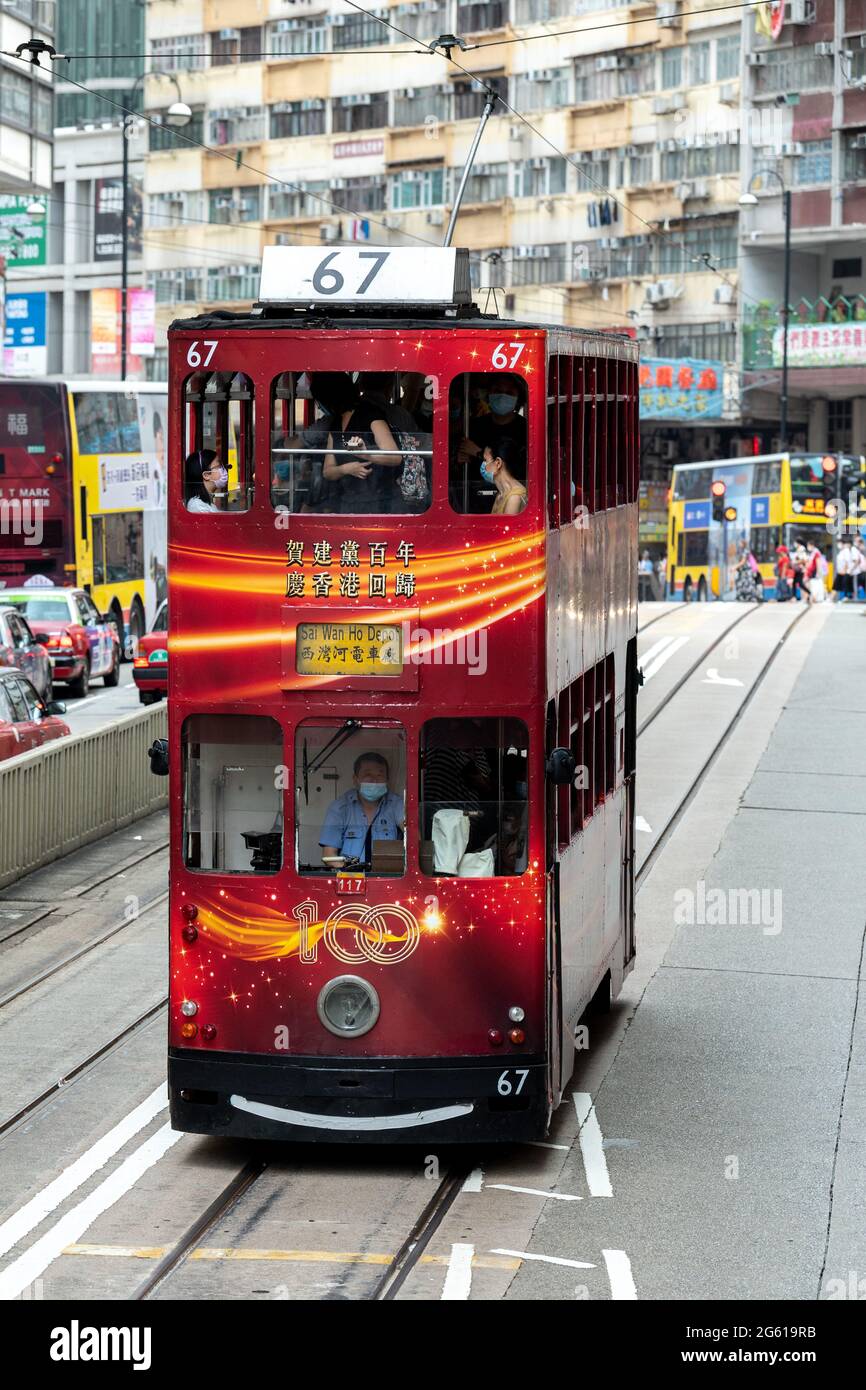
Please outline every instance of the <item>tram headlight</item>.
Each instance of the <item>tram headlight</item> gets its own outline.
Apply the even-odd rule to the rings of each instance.
[[[181,1005],[181,1012],[185,1017],[190,1018],[194,1017],[198,1011],[198,1006],[194,1001],[184,1000]]]
[[[320,1020],[327,1029],[338,1036],[353,1037],[363,1035],[372,1029],[379,1017],[380,1004],[377,992],[370,983],[357,976],[345,975],[333,978],[320,991],[317,1002],[317,1012]]]
[[[523,1008],[519,1006],[512,1006],[509,1010],[509,1019],[516,1024],[522,1023],[525,1017],[525,1012]]]

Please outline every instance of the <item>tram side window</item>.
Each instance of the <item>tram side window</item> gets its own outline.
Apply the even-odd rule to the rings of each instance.
[[[420,749],[420,782],[419,801],[422,871],[429,875],[467,877],[517,876],[525,872],[528,860],[528,733],[521,720],[502,718],[443,718],[428,721],[423,728]]]
[[[304,874],[334,875],[338,871],[381,877],[400,877],[405,871],[406,739],[401,727],[332,720],[326,723],[302,723],[296,730],[296,789],[297,872]]]
[[[449,391],[449,497],[455,512],[515,517],[527,507],[528,416],[526,380],[519,375],[506,372],[465,373],[453,379]]]
[[[279,723],[267,717],[242,715],[189,715],[182,729],[183,771],[184,863],[191,869],[203,872],[238,873],[276,873],[282,865],[283,821],[280,774],[284,761],[282,733]]]
[[[426,511],[431,501],[433,401],[437,386],[435,378],[395,370],[383,372],[282,372],[271,387],[271,501],[275,509],[293,513],[404,515]]]
[[[560,693],[558,704],[558,746],[569,748],[575,760],[575,778],[571,785],[558,788],[557,808],[558,844],[561,853],[591,819],[596,809],[615,790],[616,768],[615,725],[615,657],[609,655]]]
[[[254,470],[254,396],[252,380],[240,373],[224,372],[198,372],[188,378],[184,385],[184,501],[188,511],[203,514],[246,511],[252,505]]]

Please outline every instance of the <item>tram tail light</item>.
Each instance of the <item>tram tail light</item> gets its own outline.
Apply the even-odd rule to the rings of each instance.
[[[188,943],[193,943],[197,940],[198,932],[195,926],[189,923],[187,923],[183,928],[181,933],[184,940]]]
[[[523,1029],[519,1028],[514,1028],[509,1031],[509,1040],[514,1044],[521,1044],[525,1042],[525,1033]]]
[[[182,914],[185,919],[190,922],[194,921],[198,915],[198,907],[191,903],[187,903],[182,906],[181,911]]]
[[[214,1024],[205,1024],[202,1028],[202,1038],[206,1041],[211,1041],[217,1036],[217,1030]]]
[[[198,1030],[197,1025],[192,1022],[185,1022],[181,1027],[181,1036],[185,1039],[192,1039],[196,1037]]]

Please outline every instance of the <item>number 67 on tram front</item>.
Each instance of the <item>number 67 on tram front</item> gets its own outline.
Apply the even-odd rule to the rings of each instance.
[[[543,1135],[575,1064],[575,1030],[589,1003],[616,993],[633,960],[633,846],[636,682],[637,349],[625,338],[501,321],[472,305],[465,250],[267,248],[259,304],[250,311],[178,321],[170,328],[169,740],[153,757],[170,771],[171,844],[169,1081],[172,1124],[189,1132],[271,1139],[368,1142],[519,1140]]]

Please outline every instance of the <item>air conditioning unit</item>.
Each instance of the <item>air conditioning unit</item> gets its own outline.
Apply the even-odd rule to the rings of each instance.
[[[816,15],[816,9],[814,0],[787,0],[785,7],[785,23],[796,25],[807,25],[814,22]]]
[[[728,81],[721,84],[719,88],[718,100],[720,104],[734,106],[739,106],[739,97],[738,84],[732,81]]]
[[[343,178],[334,178],[329,181],[329,186],[331,190],[341,190],[346,188],[346,180]]]
[[[521,125],[513,125],[509,127],[509,139],[515,141],[523,138],[525,128]]]
[[[545,157],[536,157],[531,159],[527,162],[530,169],[540,170],[544,169],[546,162]]]
[[[439,227],[444,225],[444,213],[442,209],[435,209],[428,212],[426,216],[426,221],[428,225]]]
[[[330,224],[321,224],[319,231],[321,240],[327,242],[338,239],[339,233],[338,225],[329,223]]]
[[[292,27],[291,21],[287,19],[282,19],[275,21],[272,27],[272,32],[277,33],[283,33],[290,32]]]
[[[835,46],[833,42],[824,41],[813,44],[813,49],[815,56],[831,58],[835,55]]]
[[[598,72],[619,70],[621,60],[618,55],[604,55],[596,58],[595,69]]]
[[[659,441],[658,453],[658,457],[663,461],[669,462],[678,457],[678,447],[675,441],[665,440]]]
[[[625,155],[632,158],[640,156],[641,152],[640,147],[634,145],[625,146]]]
[[[593,267],[580,267],[578,274],[580,279],[585,281],[594,282],[602,281],[608,277],[608,268],[599,266]]]
[[[227,28],[219,30],[218,36],[220,41],[227,42],[240,39],[240,31],[237,29]]]
[[[343,27],[349,17],[342,14],[338,14],[329,16],[329,21],[332,27]]]
[[[679,0],[657,0],[656,9],[657,20],[659,28],[672,28],[677,26],[683,21],[679,8]]]
[[[751,67],[762,67],[768,65],[768,53],[765,51],[756,51],[747,54],[747,64]]]
[[[534,73],[527,74],[528,78],[536,82],[548,82],[554,79],[556,75],[555,70],[541,70]]]
[[[850,142],[850,148],[857,150],[866,149],[866,132],[861,132],[853,137]]]
[[[714,303],[718,305],[729,305],[734,302],[735,292],[734,286],[726,283],[719,286],[714,290],[713,299]]]
[[[677,185],[675,195],[679,201],[684,202],[706,199],[709,195],[706,180],[687,180]]]
[[[675,92],[667,95],[654,98],[652,108],[654,114],[659,115],[671,114],[683,109],[686,105],[686,100],[684,94],[680,92]]]
[[[646,300],[649,304],[659,307],[665,306],[672,300],[680,297],[682,293],[682,287],[676,285],[672,280],[661,280],[647,285],[645,290]]]
[[[779,151],[782,155],[791,156],[799,156],[805,153],[805,149],[804,144],[800,142],[784,142],[779,146]]]

